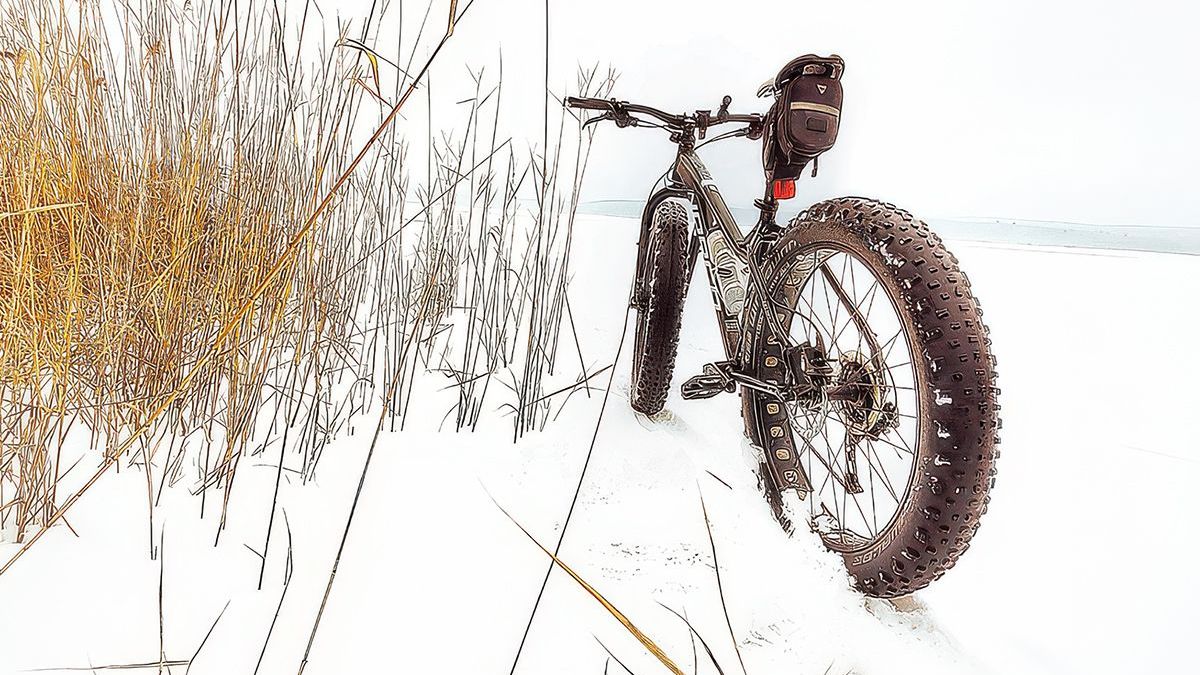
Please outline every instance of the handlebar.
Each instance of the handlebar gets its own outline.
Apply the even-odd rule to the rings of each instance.
[[[602,110],[611,112],[615,115],[623,117],[632,114],[641,114],[653,117],[672,127],[683,128],[689,121],[686,115],[675,115],[652,107],[611,99],[567,97],[566,102],[569,107],[591,110]]]
[[[731,99],[727,96],[723,102],[720,110],[715,115],[709,111],[698,111],[694,114],[673,114],[648,106],[616,100],[587,97],[566,97],[566,105],[577,109],[606,111],[606,115],[595,119],[611,119],[621,126],[636,126],[638,119],[632,115],[645,115],[659,120],[673,132],[686,132],[689,138],[692,130],[698,130],[702,139],[707,127],[727,123],[748,123],[747,135],[757,139],[762,130],[763,116],[759,114],[731,114],[726,111]]]

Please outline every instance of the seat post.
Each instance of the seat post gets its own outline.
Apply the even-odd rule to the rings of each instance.
[[[778,202],[773,195],[770,181],[768,181],[763,198],[754,200],[755,205],[760,211],[759,219],[749,236],[754,245],[749,250],[756,256],[761,255],[766,249],[778,239],[781,229],[777,223],[776,218],[778,207]]]

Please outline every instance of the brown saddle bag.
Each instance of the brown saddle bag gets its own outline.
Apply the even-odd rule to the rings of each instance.
[[[837,137],[843,100],[843,93],[840,79],[844,68],[844,61],[838,56],[822,57],[807,54],[794,60],[782,69],[774,81],[775,102],[768,114],[768,125],[764,135],[764,167],[768,180],[788,180],[798,178],[807,166],[823,153],[833,147]]]

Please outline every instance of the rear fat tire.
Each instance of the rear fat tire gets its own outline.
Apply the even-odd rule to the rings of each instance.
[[[781,239],[767,253],[759,266],[769,293],[780,289],[792,261],[815,246],[832,245],[850,251],[873,270],[897,307],[908,337],[922,400],[914,470],[909,488],[892,524],[861,549],[842,552],[846,566],[862,591],[876,597],[899,597],[923,588],[949,570],[966,550],[988,505],[990,489],[994,483],[999,427],[995,365],[990,338],[966,276],[958,269],[957,261],[927,225],[892,205],[859,198],[844,198],[817,203],[798,216]],[[742,359],[755,364],[767,350],[767,334],[755,288],[752,284],[743,317]],[[764,398],[744,389],[743,412],[748,437],[759,447],[765,447]],[[773,507],[781,501],[771,478],[763,477]],[[781,508],[774,511],[785,522]]]
[[[631,391],[631,405],[636,411],[653,416],[663,409],[670,389],[677,351],[683,305],[689,279],[687,255],[689,212],[684,203],[676,199],[666,199],[656,206],[647,236],[643,275],[639,285],[640,298],[634,298],[640,305],[635,336]]]

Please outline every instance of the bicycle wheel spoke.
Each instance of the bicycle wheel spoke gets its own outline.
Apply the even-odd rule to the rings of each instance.
[[[837,343],[838,340],[848,327],[855,324],[852,320],[848,320],[847,322],[833,339],[833,343]],[[876,280],[869,291],[872,304],[875,291],[879,284],[877,280]],[[861,343],[863,336],[860,330],[857,350],[861,350]],[[868,311],[863,316],[869,316],[870,307],[868,307]]]
[[[877,461],[882,466],[882,462],[872,446],[868,443],[867,448],[867,461],[870,471],[877,473],[887,489],[888,492],[896,503],[900,504],[900,499],[895,488],[883,470],[881,466],[876,466]],[[870,455],[875,454],[876,462],[871,462]]]
[[[879,286],[878,280],[874,280],[870,292],[867,309],[861,314],[866,322],[870,325],[870,319],[872,315],[872,311]],[[860,330],[858,338],[858,342],[856,346],[856,351],[862,352],[862,342],[865,336]]]
[[[845,456],[847,438],[843,435],[843,440],[837,450],[833,450],[832,441],[829,439],[827,425],[821,425],[821,432],[824,437],[831,452],[829,459],[832,465],[822,460],[822,462],[831,473],[837,471],[833,478],[842,489],[842,514],[847,513],[847,501],[852,501],[866,523],[867,517],[859,503],[857,494],[852,494],[845,484],[846,468],[839,465],[838,458]],[[839,521],[844,530],[845,521],[843,517],[839,515]]]
[[[802,405],[814,406],[800,413],[800,403],[790,403],[794,433],[805,440],[800,446],[809,456],[802,459],[814,490],[809,510],[824,536],[836,540],[831,546],[854,547],[873,540],[889,527],[908,492],[921,418],[918,414],[919,388],[905,325],[893,300],[881,301],[889,292],[876,274],[853,255],[841,250],[815,249],[800,256],[805,271],[794,294],[789,294],[787,310],[805,319],[792,322],[795,339],[824,348],[825,358],[834,366],[834,386],[841,386],[842,395],[833,401],[810,401]]]
[[[887,440],[885,437],[888,433],[893,433],[889,431],[875,439],[886,444],[890,445],[898,450],[908,453],[910,455],[915,455],[915,452],[905,443],[904,446],[897,445]],[[900,437],[901,442],[904,442],[903,436]]]

